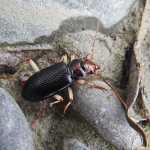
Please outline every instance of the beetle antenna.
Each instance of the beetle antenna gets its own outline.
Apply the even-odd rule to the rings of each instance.
[[[104,63],[98,62],[95,63],[98,64],[104,65]]]
[[[103,81],[111,88],[121,102],[124,106],[127,110],[127,107],[125,103],[121,97],[119,95],[109,83],[99,75],[97,71],[95,71],[95,74]]]
[[[85,60],[86,60],[89,54],[88,52],[87,55],[82,59]]]
[[[137,124],[129,117],[128,113],[129,107],[128,109],[125,103],[121,97],[119,95],[109,83],[106,82],[108,81],[106,81],[99,75],[97,71],[95,71],[95,74],[103,81],[112,89],[118,98],[124,106],[126,110],[126,114],[127,120],[129,124],[133,129],[139,133],[140,136],[141,134],[142,140],[143,145],[141,146],[148,147],[147,138],[142,128]]]
[[[92,48],[91,59],[92,63],[93,61],[93,54],[94,46],[96,39],[97,34],[99,26],[99,20],[98,20],[96,32],[93,44]]]

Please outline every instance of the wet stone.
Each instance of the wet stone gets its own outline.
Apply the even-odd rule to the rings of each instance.
[[[33,143],[31,133],[27,122],[22,112],[17,104],[13,98],[5,91],[1,88],[0,89],[0,149],[3,150],[33,150]]]

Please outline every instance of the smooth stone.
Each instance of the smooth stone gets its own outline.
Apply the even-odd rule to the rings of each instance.
[[[0,42],[6,42],[11,43],[19,41],[24,41],[33,42],[35,38],[37,38],[44,35],[48,36],[54,31],[58,29],[62,22],[66,20],[71,19],[78,17],[84,17],[84,23],[86,20],[88,21],[87,17],[93,17],[98,19],[102,22],[102,26],[104,26],[104,28],[108,28],[119,22],[123,18],[129,13],[132,6],[135,0],[97,0],[93,2],[92,0],[82,1],[74,0],[76,1],[68,0],[56,0],[58,1],[51,0],[47,1],[47,0],[38,1],[30,0],[31,1],[22,0],[18,1],[14,0],[5,0],[7,1],[0,0],[1,5],[0,6]],[[77,22],[74,20],[73,24],[75,25]]]
[[[31,132],[25,117],[20,109],[18,105],[12,97],[5,91],[1,88],[0,89],[0,149],[3,150],[33,150],[33,144]]]
[[[78,85],[80,84],[74,82],[72,86],[74,90],[74,101],[73,101],[71,106],[72,106],[74,110],[81,114],[96,130],[102,137],[117,149],[121,149],[125,148],[127,150],[131,150],[133,145],[134,150],[135,149],[141,146],[141,141],[139,137],[136,137],[137,132],[132,128],[129,125],[127,121],[124,109],[121,103],[115,95],[111,96],[109,98],[109,93],[111,90],[105,85],[99,81],[98,80],[94,82],[94,83],[99,85],[108,89],[108,93],[106,92],[101,91],[100,89],[92,88],[90,86],[86,85]]]
[[[97,131],[100,134],[108,141],[113,144],[115,148],[122,149],[123,145],[127,149],[131,149],[131,143],[133,142],[136,132],[128,125],[123,108],[119,100],[115,96],[108,98],[108,94],[104,93],[97,89],[92,88],[87,85],[80,85],[75,83],[72,85],[74,93],[74,100],[71,105],[75,110],[83,115]],[[30,17],[28,18],[30,22],[28,28],[23,28],[20,30],[18,26],[19,31],[22,31],[22,36],[15,28],[15,32],[9,32],[7,37],[4,30],[9,31],[7,30],[14,31],[14,27],[11,28],[11,24],[13,19],[9,21],[10,27],[6,25],[9,18],[5,17],[6,19],[4,22],[5,24],[2,40],[10,42],[21,40],[23,39],[27,39],[27,41],[31,41],[37,36],[46,35],[50,36],[49,42],[50,44],[53,37],[56,41],[56,46],[54,48],[58,46],[62,50],[59,54],[66,53],[68,50],[68,54],[74,52],[82,58],[83,52],[87,53],[88,51],[91,55],[91,48],[95,34],[96,27],[97,23],[97,18],[91,19],[87,18],[79,19],[73,18],[61,22],[61,26],[55,22],[51,23],[56,27],[51,29],[49,24],[48,28],[42,28],[42,24],[38,29],[36,25],[41,18],[37,17],[36,20],[36,24],[33,24],[32,20],[30,20]],[[133,32],[123,32],[126,31],[138,31],[138,24],[133,24],[133,28],[129,28],[132,23],[132,18],[126,23],[120,25],[119,34],[114,34],[109,35],[105,34],[104,35],[98,34],[97,40],[100,42],[96,42],[94,49],[94,62],[98,62],[100,61],[105,63],[106,70],[103,75],[104,79],[112,79],[115,83],[121,80],[120,79],[122,64],[120,61],[123,61],[125,53],[124,49],[127,45],[130,40],[131,43],[135,40]],[[76,26],[83,27],[83,24],[87,24],[87,26],[92,26],[92,28],[86,28],[81,33],[75,28]],[[40,22],[46,24],[47,26],[48,22],[46,21],[54,21],[49,19]],[[57,32],[56,36],[51,35],[51,31]],[[141,141],[136,139],[134,146],[137,142],[140,146]],[[133,19],[135,23],[137,19],[140,20],[138,16]],[[46,129],[42,128],[45,133],[48,133]],[[47,37],[45,36],[40,40],[42,41]],[[29,31],[33,32],[32,38]],[[26,16],[22,19],[26,22],[25,18],[27,18]],[[96,85],[100,83],[99,81],[96,81]],[[140,15],[135,10],[134,13]],[[11,34],[16,32],[16,34],[12,36]],[[62,34],[62,33],[66,36],[58,36]],[[19,1],[14,7],[18,6]],[[31,49],[34,47],[29,45]],[[58,17],[54,16],[55,20]],[[26,5],[23,6],[26,8]],[[89,80],[90,82],[93,80]],[[45,125],[46,123],[42,123]],[[134,9],[139,10],[140,9]],[[63,16],[63,14],[60,15]],[[90,31],[87,31],[89,29]]]

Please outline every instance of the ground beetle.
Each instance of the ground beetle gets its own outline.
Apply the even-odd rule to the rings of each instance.
[[[59,63],[56,63],[50,55],[49,53],[48,55],[49,57],[55,64],[51,66],[41,70],[39,70],[35,63],[30,59],[25,61],[29,61],[31,65],[36,72],[36,73],[31,76],[25,83],[22,89],[22,90],[21,94],[24,99],[34,102],[39,101],[41,101],[52,96],[58,100],[56,101],[48,104],[51,106],[55,103],[62,102],[63,98],[59,95],[57,93],[68,87],[68,89],[70,101],[67,105],[64,110],[64,114],[68,107],[71,103],[73,99],[73,93],[71,88],[69,87],[73,80],[74,78],[78,83],[85,84],[89,84],[93,87],[108,91],[104,88],[99,86],[92,83],[89,83],[82,79],[86,78],[89,74],[93,74],[99,72],[97,71],[101,71],[97,63],[93,63],[93,50],[96,37],[98,30],[99,21],[98,23],[95,38],[93,44],[92,52],[91,56],[91,60],[87,59],[88,53],[87,55],[83,60],[81,59],[76,59],[74,54],[71,55],[71,62],[67,64],[67,57],[66,53],[61,59]],[[64,62],[61,61],[64,59]]]
[[[29,78],[25,83],[22,89],[21,93],[22,97],[29,101],[35,102],[37,101],[41,101],[52,96],[56,99],[57,99],[57,101],[49,103],[42,111],[38,117],[36,118],[40,118],[39,117],[48,106],[52,106],[53,104],[58,103],[63,101],[63,98],[59,95],[57,94],[58,92],[64,90],[62,89],[68,88],[69,95],[70,101],[64,109],[64,114],[67,109],[71,103],[73,99],[73,94],[72,90],[69,86],[72,82],[74,78],[78,83],[84,84],[88,84],[96,88],[107,91],[105,88],[99,86],[92,83],[89,83],[84,80],[82,80],[88,76],[88,75],[96,73],[107,85],[111,87],[113,91],[117,94],[113,89],[97,72],[102,71],[98,65],[96,64],[98,63],[93,63],[93,51],[99,25],[99,21],[98,20],[97,28],[92,48],[91,59],[91,60],[87,59],[88,53],[84,59],[79,59],[75,58],[75,54],[71,54],[71,62],[67,64],[67,57],[66,53],[61,59],[59,63],[56,63],[50,55],[49,53],[48,55],[49,57],[55,64],[51,66],[44,69],[40,70],[37,66],[31,59],[27,59],[23,64],[21,68],[12,76],[8,77],[0,77],[0,79],[4,79],[13,78],[18,74],[27,62],[30,62],[31,66],[32,66],[36,73],[35,73],[31,76]],[[64,62],[61,61],[64,59]]]
[[[83,60],[81,59],[75,59],[75,55],[73,53],[71,56],[71,62],[67,64],[67,55],[63,55],[59,63],[56,63],[48,53],[49,58],[56,64],[41,70],[39,70],[35,63],[30,59],[28,59],[24,62],[22,67],[12,76],[8,77],[0,77],[0,79],[6,79],[13,78],[17,75],[27,62],[30,62],[31,65],[36,72],[26,81],[22,89],[21,93],[22,97],[29,101],[35,102],[37,101],[41,101],[52,96],[57,99],[57,101],[49,103],[41,112],[37,118],[31,123],[34,124],[36,120],[40,117],[44,110],[56,103],[62,102],[63,98],[59,95],[57,94],[58,92],[64,90],[62,89],[68,88],[69,95],[70,101],[67,105],[64,110],[64,114],[67,109],[71,103],[73,99],[73,94],[72,90],[69,86],[72,82],[74,78],[78,83],[84,84],[88,84],[96,88],[107,91],[105,88],[99,86],[92,83],[89,83],[84,80],[82,80],[88,76],[88,75],[96,73],[95,74],[102,80],[112,89],[124,106],[126,110],[128,109],[126,105],[122,99],[116,91],[98,74],[98,71],[102,71],[98,65],[96,64],[98,63],[93,63],[93,51],[97,33],[98,31],[99,21],[98,21],[96,33],[93,44],[92,49],[91,60],[87,59],[88,53],[86,56]],[[137,124],[132,121],[128,115],[128,113],[126,113],[127,119],[131,127],[132,127],[143,136],[143,144],[146,148],[147,146],[147,140],[144,132]],[[64,62],[61,61],[64,59]]]
[[[88,84],[96,88],[97,88],[108,91],[104,88],[99,86],[92,83],[89,83],[84,80],[82,80],[88,76],[88,75],[96,73],[98,76],[98,71],[101,71],[97,63],[93,63],[93,51],[99,25],[99,21],[98,20],[97,28],[92,48],[91,60],[87,59],[88,53],[86,56],[83,60],[75,58],[75,54],[71,54],[71,62],[67,64],[67,57],[66,53],[61,59],[59,63],[56,63],[50,55],[49,53],[48,55],[49,57],[55,64],[51,66],[41,70],[39,70],[37,66],[31,59],[27,59],[23,64],[22,66],[13,76],[4,78],[5,77],[1,77],[1,79],[4,79],[13,78],[17,75],[27,62],[30,62],[31,66],[32,66],[36,73],[35,73],[31,76],[29,78],[25,83],[22,89],[21,96],[27,100],[32,102],[41,101],[50,97],[53,96],[57,101],[51,103],[50,102],[48,106],[52,106],[53,104],[58,103],[63,101],[63,98],[59,95],[57,94],[58,92],[64,90],[62,89],[68,88],[69,95],[70,101],[67,105],[64,110],[64,114],[68,107],[71,103],[73,99],[73,93],[71,88],[69,87],[73,80],[74,79],[79,83],[84,84]],[[64,59],[64,62],[61,61]],[[44,110],[46,109],[45,107]]]

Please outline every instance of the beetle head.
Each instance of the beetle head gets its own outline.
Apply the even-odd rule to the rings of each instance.
[[[100,70],[100,67],[95,63],[94,63],[88,59],[84,60],[83,59],[83,63],[85,68],[88,75],[90,74],[94,74],[96,70]]]

